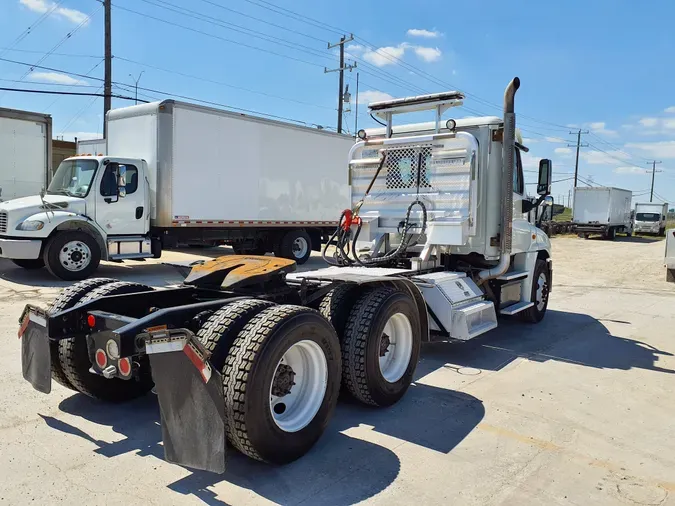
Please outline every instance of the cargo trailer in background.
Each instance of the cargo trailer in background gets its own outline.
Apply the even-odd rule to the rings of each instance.
[[[76,138],[76,145],[77,143],[76,153],[79,155],[91,154],[92,155],[103,155],[107,154],[106,139],[92,139],[80,140]]]
[[[573,222],[578,236],[587,238],[593,234],[598,234],[606,239],[613,240],[618,232],[632,236],[633,228],[631,214],[632,191],[611,187],[577,187],[574,191]]]
[[[634,229],[636,233],[647,233],[661,236],[665,235],[668,210],[668,203],[637,203],[635,207]]]
[[[51,173],[52,155],[52,120],[50,115],[12,109],[0,108],[0,200],[6,200],[39,194],[40,190],[46,187]]]

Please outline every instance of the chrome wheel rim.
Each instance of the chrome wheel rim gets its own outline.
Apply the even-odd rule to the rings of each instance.
[[[304,257],[307,253],[309,249],[309,245],[306,239],[302,237],[297,237],[293,242],[292,249],[294,257],[299,259]]]
[[[408,368],[412,356],[413,340],[413,333],[412,326],[407,316],[402,313],[396,313],[389,318],[380,337],[379,346],[379,363],[380,371],[384,379],[389,383],[393,383],[401,379]]]
[[[537,310],[541,312],[545,308],[547,300],[548,294],[547,278],[545,273],[541,272],[537,280],[536,300],[536,304]]]
[[[328,364],[324,351],[315,341],[303,340],[293,345],[286,351],[275,369],[269,394],[271,414],[276,425],[284,432],[296,432],[307,426],[314,418],[322,405],[327,388],[328,372]]]
[[[73,272],[77,272],[86,268],[91,263],[91,250],[88,245],[81,241],[71,241],[63,245],[59,253],[59,263],[67,270]]]

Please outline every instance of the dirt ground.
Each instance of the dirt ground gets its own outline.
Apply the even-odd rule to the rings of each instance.
[[[53,281],[45,271],[24,271],[0,259],[0,420],[0,504],[198,504],[221,505],[277,504],[330,505],[364,504],[573,505],[606,504],[675,505],[675,339],[675,285],[665,283],[664,242],[645,238],[620,238],[614,242],[568,238],[553,238],[554,288],[545,320],[536,326],[503,320],[498,329],[466,343],[424,345],[414,384],[401,402],[388,409],[370,409],[342,399],[328,429],[315,448],[299,461],[281,468],[257,463],[231,451],[225,475],[193,471],[164,461],[158,408],[153,394],[129,404],[103,405],[55,384],[51,395],[40,394],[22,379],[17,319],[25,303],[47,304],[66,283]],[[181,281],[176,269],[154,262],[103,265],[98,274],[160,286]],[[168,253],[163,260],[199,259],[191,250]],[[314,256],[305,268],[322,266],[320,258]],[[200,252],[213,256],[230,251],[224,248]]]

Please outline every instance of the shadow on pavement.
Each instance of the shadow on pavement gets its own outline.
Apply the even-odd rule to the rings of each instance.
[[[618,242],[639,243],[651,243],[663,241],[665,237],[655,236],[647,236],[641,235],[635,236],[635,235],[631,237],[617,236],[615,240]]]
[[[673,354],[637,340],[615,336],[597,319],[585,314],[563,312],[548,309],[545,321],[538,325],[531,325],[514,321],[502,320],[499,328],[468,342],[455,344],[435,343],[427,347],[428,363],[422,365],[430,372],[449,363],[462,367],[490,370],[498,370],[519,357],[525,357],[530,360],[543,362],[553,360],[602,369],[627,370],[637,368],[673,374],[675,370],[665,369],[657,365],[660,356],[672,356]],[[631,325],[630,321],[616,320],[607,320],[624,325]]]
[[[284,504],[306,501],[311,504],[348,505],[367,499],[387,488],[397,477],[400,471],[400,461],[391,449],[407,441],[443,453],[449,453],[477,426],[485,414],[482,402],[470,395],[414,383],[404,398],[396,405],[385,409],[375,409],[341,399],[332,421],[321,439],[309,453],[297,461],[282,467],[268,465],[249,459],[228,447],[227,472],[223,475],[191,470],[187,476],[169,485],[169,489],[184,495],[194,495],[208,504],[228,504],[211,488],[224,481],[252,491],[271,501]],[[111,428],[126,437],[120,441],[112,443],[97,440],[82,430],[53,417],[41,415],[47,425],[56,430],[83,438],[97,446],[96,453],[111,458],[130,452],[164,459],[158,406],[153,395],[122,405],[103,405],[82,395],[74,395],[59,403],[62,411]],[[358,433],[363,434],[372,427],[372,433],[365,438],[377,440],[379,444],[352,436],[351,429],[361,426]]]

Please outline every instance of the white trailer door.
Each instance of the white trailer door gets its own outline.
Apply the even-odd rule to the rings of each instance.
[[[0,118],[0,152],[2,156],[0,163],[0,187],[2,191],[0,198],[5,200],[38,194],[45,184],[47,162],[46,157],[46,133],[45,124],[10,118]]]

